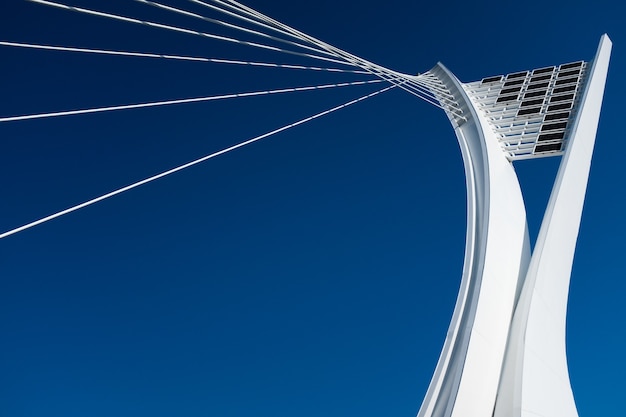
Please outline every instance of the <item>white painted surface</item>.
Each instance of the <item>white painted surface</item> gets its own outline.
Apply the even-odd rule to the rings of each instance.
[[[472,101],[461,83],[441,63],[430,72],[448,87],[464,117],[448,112],[460,145],[465,167],[468,203],[466,249],[462,280],[454,312],[441,355],[418,417],[578,417],[569,381],[565,348],[565,321],[570,274],[579,227],[612,42],[604,35],[589,76],[533,254],[531,259],[524,204],[516,173],[501,148],[494,131]]]
[[[490,416],[493,411],[510,324],[517,293],[520,270],[525,270],[528,260],[525,210],[517,178],[512,166],[502,151],[493,131],[477,112],[460,82],[440,64],[433,72],[446,83],[466,114],[467,122],[461,122],[455,129],[465,164],[468,199],[468,219],[465,263],[459,295],[444,347],[426,398],[418,417],[469,416]]]
[[[580,223],[611,50],[611,41],[605,34],[601,40],[571,134],[544,217],[520,300],[515,313],[510,345],[501,386],[502,399],[496,409],[495,417],[574,417],[578,416],[570,384],[566,357],[565,334],[567,303],[571,270]]]

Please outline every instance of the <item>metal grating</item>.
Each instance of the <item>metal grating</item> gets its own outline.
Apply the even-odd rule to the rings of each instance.
[[[584,83],[587,66],[587,62],[579,61],[561,65],[513,73],[502,76],[488,77],[476,82],[464,84],[467,93],[492,126],[505,153],[510,160],[515,160],[562,155],[567,143],[569,132]]]

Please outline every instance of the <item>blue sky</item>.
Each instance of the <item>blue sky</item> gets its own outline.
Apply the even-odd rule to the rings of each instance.
[[[402,91],[395,90],[149,185],[0,241],[0,393],[0,414],[12,417],[238,416],[414,416],[420,406],[445,336],[462,270],[465,223],[465,187],[462,162],[454,134],[443,112]],[[615,1],[450,2],[444,5],[403,0],[367,2],[353,0],[302,2],[266,0],[246,4],[332,44],[387,67],[409,73],[424,72],[440,60],[463,81],[594,57],[600,35],[608,32],[614,47],[571,283],[568,340],[571,379],[580,415],[621,415],[624,384],[624,237],[626,233],[621,102],[625,92],[623,46],[626,42],[623,18]],[[0,124],[0,227],[3,231],[376,90],[376,85],[269,97]],[[361,75],[319,73],[0,48],[1,116],[367,79]],[[13,0],[0,4],[0,40],[280,62],[314,62]],[[555,158],[517,163],[533,234],[537,231],[559,161]],[[72,0],[73,4],[210,31],[215,27],[132,2]],[[168,2],[202,11],[181,0]]]

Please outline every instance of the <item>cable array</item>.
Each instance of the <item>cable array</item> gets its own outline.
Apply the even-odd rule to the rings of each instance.
[[[211,2],[221,6],[216,6],[202,0],[188,0],[209,8],[236,16],[247,21],[312,44],[323,50],[331,53],[340,59],[344,59],[348,63],[363,69],[381,78],[394,84],[416,96],[440,108],[453,113],[458,117],[463,118],[461,110],[456,106],[446,106],[440,103],[437,96],[430,91],[432,87],[438,88],[440,85],[422,76],[414,76],[397,72],[354,55],[295,29],[271,18],[234,0],[215,0]]]
[[[410,75],[389,69],[343,50],[289,26],[234,0],[187,0],[190,5],[223,17],[208,16],[187,8],[175,7],[161,1],[145,0],[131,0],[147,7],[160,10],[165,15],[169,14],[184,18],[240,34],[241,36],[227,35],[216,32],[197,29],[180,24],[176,25],[71,5],[59,1],[43,0],[26,0],[38,4],[82,14],[155,29],[184,34],[209,40],[262,50],[301,60],[321,61],[332,66],[309,65],[298,62],[265,62],[253,60],[190,56],[186,55],[71,46],[48,45],[35,43],[0,41],[0,46],[17,48],[63,52],[221,64],[336,73],[371,75],[373,79],[256,91],[108,106],[1,117],[0,123],[155,107],[259,96],[319,90],[387,82],[389,86],[221,150],[131,184],[12,230],[0,234],[1,239],[88,206],[258,141],[347,107],[397,87],[459,118],[464,118],[461,110],[452,95],[436,77],[429,73]]]
[[[0,41],[0,46],[57,51],[109,55],[126,56],[148,58],[155,58],[171,60],[187,61],[250,66],[267,67],[330,72],[361,74],[368,74],[368,71],[337,68],[332,68],[298,65],[261,62],[199,57],[177,55],[124,51],[84,48],[69,47],[15,42]]]
[[[318,55],[290,50],[256,42],[251,42],[239,39],[196,30],[189,29],[177,26],[159,23],[148,20],[144,20],[123,16],[116,14],[103,12],[85,8],[69,6],[63,3],[55,2],[44,0],[28,0],[28,1],[41,4],[85,14],[97,16],[139,25],[167,30],[220,41],[277,52],[336,63],[341,64],[345,64],[342,61]]]
[[[352,105],[385,92],[396,86],[392,85],[369,94],[336,106],[329,109],[289,124],[229,147],[168,170],[136,182],[126,186],[92,199],[32,222],[0,234],[1,239],[41,224],[112,197],[183,170],[206,161],[213,158],[243,147],[292,128],[319,118]]]
[[[361,81],[302,87],[297,87],[280,89],[250,92],[219,95],[182,99],[161,101],[94,108],[75,110],[43,113],[5,117],[0,117],[0,123],[66,116],[96,113],[143,108],[166,106],[171,105],[212,101],[237,98],[279,94],[283,93],[309,91],[333,88],[377,83],[383,80],[370,80],[368,81]]]
[[[440,88],[440,84],[425,76],[404,74],[389,69],[342,50],[275,20],[234,0],[187,0],[190,2],[284,36],[298,41],[282,38],[252,29],[211,18],[187,10],[148,0],[134,0],[134,1],[175,13],[268,39],[278,41],[308,52],[287,49],[263,43],[253,42],[206,32],[145,20],[79,7],[70,6],[63,3],[46,0],[27,0],[32,2],[81,13],[177,32],[268,50],[276,52],[345,65],[352,65],[395,85],[433,105],[452,113],[457,117],[463,118],[461,111],[447,91],[433,94],[433,90]],[[442,103],[442,96],[445,102],[448,95],[450,101]]]

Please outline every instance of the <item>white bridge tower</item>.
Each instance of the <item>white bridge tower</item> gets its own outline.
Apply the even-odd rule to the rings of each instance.
[[[565,345],[566,312],[570,277],[611,51],[611,40],[604,34],[593,62],[581,61],[492,77],[464,84],[441,64],[421,75],[404,74],[380,66],[297,30],[233,0],[195,3],[238,20],[257,29],[210,18],[187,10],[143,0],[141,3],[262,38],[261,43],[75,6],[49,0],[29,0],[33,3],[140,26],[278,52],[300,59],[317,59],[317,66],[252,61],[136,52],[0,41],[0,47],[21,48],[141,58],[206,62],[253,67],[366,74],[372,79],[266,90],[3,117],[1,123],[163,106],[328,89],[384,82],[383,88],[138,181],[0,234],[1,239],[41,224],[358,103],[397,87],[445,110],[454,128],[464,161],[467,189],[467,232],[463,273],[456,304],[444,345],[418,417],[578,417],[569,379]],[[523,197],[513,163],[520,159],[561,156],[561,162],[535,246],[531,249]],[[321,61],[333,68],[317,67]]]
[[[566,358],[565,339],[566,312],[570,276],[610,56],[611,40],[603,35],[594,61],[571,63],[487,78],[467,84],[462,83],[441,64],[418,77],[429,80],[430,91],[447,113],[455,130],[464,160],[467,188],[467,234],[463,275],[453,315],[440,357],[418,417],[578,417],[570,384]],[[534,249],[530,248],[524,202],[513,162],[517,160],[561,155],[562,159]]]

